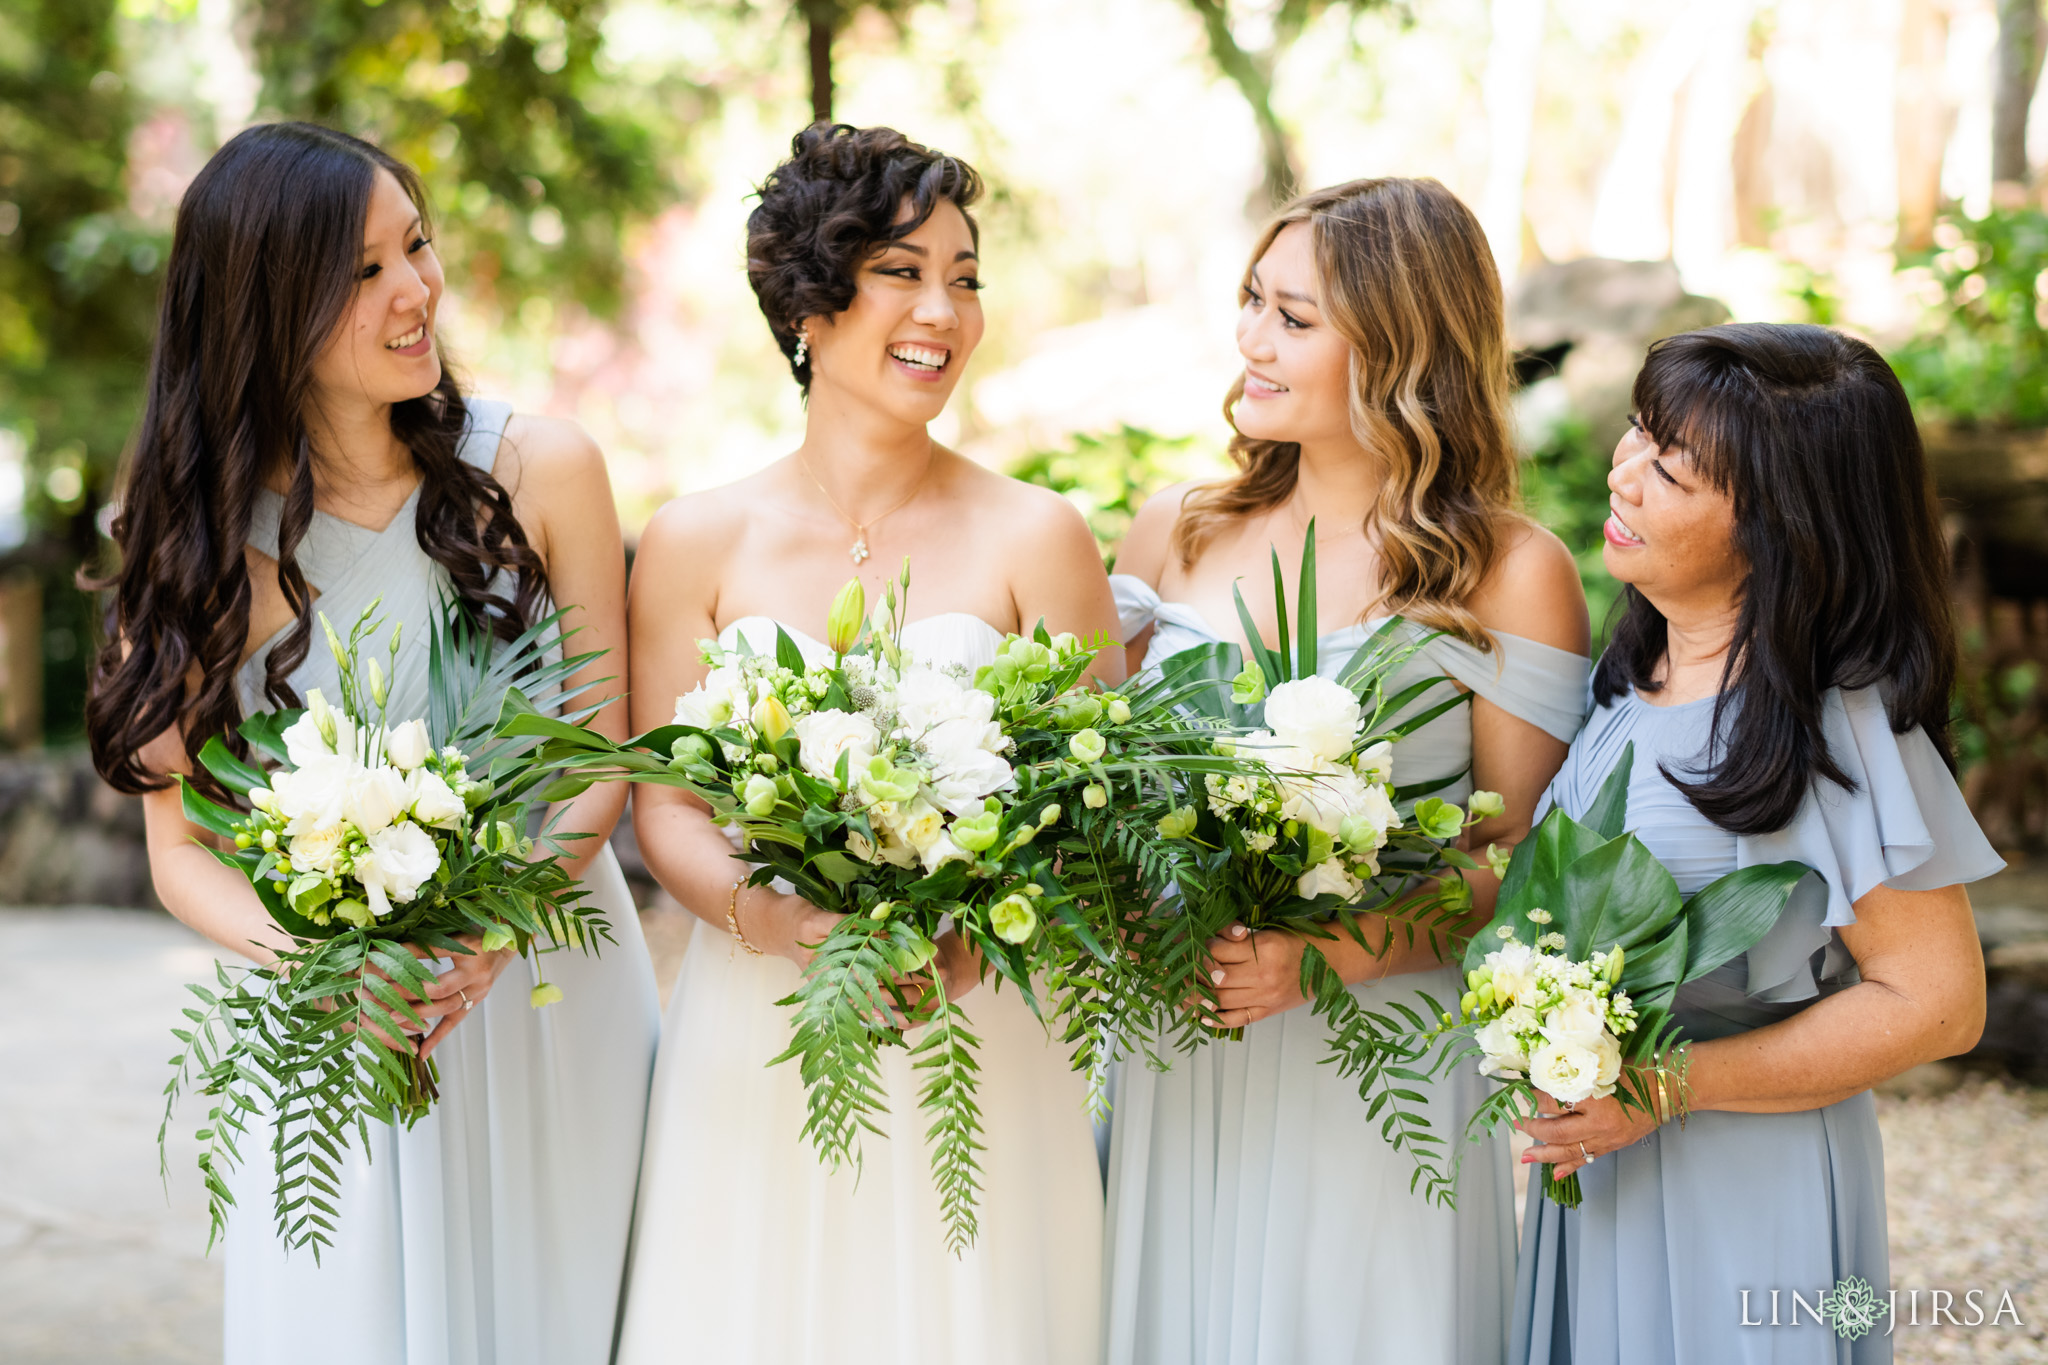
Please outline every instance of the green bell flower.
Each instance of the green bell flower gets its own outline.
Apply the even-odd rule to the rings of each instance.
[[[958,845],[972,853],[981,853],[993,846],[999,834],[1000,817],[998,813],[985,811],[977,815],[956,819],[950,829],[951,836]]]
[[[741,794],[741,801],[748,814],[757,818],[766,818],[772,814],[781,793],[774,778],[757,773],[749,777]]]
[[[1030,901],[1022,895],[1011,894],[998,901],[991,909],[991,924],[998,937],[1011,944],[1021,944],[1029,939],[1037,924],[1037,915]]]
[[[1073,735],[1069,742],[1068,748],[1074,759],[1085,764],[1092,764],[1100,761],[1106,753],[1106,742],[1099,732],[1091,728],[1085,728]]]

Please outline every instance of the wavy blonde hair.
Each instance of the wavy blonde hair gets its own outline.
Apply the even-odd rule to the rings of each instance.
[[[1351,345],[1349,408],[1352,433],[1384,475],[1364,530],[1378,538],[1386,582],[1385,610],[1491,650],[1493,640],[1465,604],[1492,568],[1502,548],[1504,531],[1522,522],[1509,401],[1511,382],[1501,286],[1489,244],[1476,217],[1462,201],[1434,179],[1382,178],[1356,181],[1305,194],[1282,208],[1260,235],[1240,291],[1281,230],[1296,222],[1310,225],[1322,315]],[[1188,567],[1228,521],[1276,507],[1294,491],[1300,446],[1236,435],[1228,446],[1236,477],[1189,493],[1172,536],[1172,549]],[[1224,402],[1230,424],[1244,387],[1241,374]]]

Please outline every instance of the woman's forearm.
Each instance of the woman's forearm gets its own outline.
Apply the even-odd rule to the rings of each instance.
[[[181,845],[150,849],[152,883],[160,900],[177,919],[222,947],[265,967],[294,946],[290,936],[272,920],[244,876],[220,863],[208,850],[189,842]]]
[[[1902,995],[1880,982],[1865,981],[1819,1002],[1789,1018],[1752,1031],[1691,1046],[1687,1068],[1688,1104],[1691,1109],[1758,1113],[1803,1111],[1836,1103],[1919,1064],[1966,1050],[1969,1044],[1942,1011]]]

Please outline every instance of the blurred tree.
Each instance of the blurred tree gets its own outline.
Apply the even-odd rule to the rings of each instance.
[[[1012,477],[1062,493],[1084,514],[1106,563],[1113,568],[1116,551],[1138,509],[1155,492],[1188,477],[1212,477],[1227,472],[1227,464],[1191,436],[1170,437],[1126,424],[1106,435],[1073,434],[1066,449],[1031,451],[1009,470]]]
[[[832,121],[834,98],[833,49],[837,38],[865,11],[875,11],[895,21],[900,28],[911,9],[934,0],[788,0],[787,15],[800,24],[805,32],[813,121]],[[764,4],[759,0],[739,0],[738,9],[744,15],[778,7]]]
[[[0,576],[40,582],[41,614],[37,644],[44,657],[44,729],[60,737],[77,730],[90,635],[88,603],[69,587],[70,574],[94,549],[94,515],[109,489],[140,398],[165,237],[130,213],[125,157],[135,115],[118,50],[116,0],[12,0],[0,10],[0,429],[0,460],[20,459],[29,539],[19,546],[0,544]]]
[[[600,0],[267,0],[255,8],[254,46],[265,114],[325,122],[373,140],[418,169],[432,193],[452,270],[466,296],[512,311],[535,297],[572,301],[602,317],[617,310],[623,275],[622,229],[680,193],[675,170],[689,125],[712,109],[713,93],[678,79],[647,85],[610,79],[600,26],[607,6]]]
[[[1230,0],[1183,0],[1201,20],[1210,55],[1224,77],[1231,81],[1249,104],[1260,136],[1263,162],[1263,192],[1270,206],[1276,206],[1294,195],[1300,176],[1290,135],[1273,105],[1276,67],[1312,22],[1329,9],[1341,9],[1353,15],[1384,8],[1406,8],[1399,0],[1278,0],[1277,4],[1234,3]]]
[[[1994,182],[2024,183],[2029,179],[2026,146],[2028,115],[2043,64],[2044,31],[2041,0],[1997,0],[1999,28],[1995,63],[1996,77],[1993,100],[1992,175]]]

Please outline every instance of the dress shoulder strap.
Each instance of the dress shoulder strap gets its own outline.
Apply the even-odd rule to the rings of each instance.
[[[502,400],[474,398],[467,400],[468,423],[458,449],[458,456],[462,461],[487,473],[492,471],[508,423],[513,411],[511,404]]]

